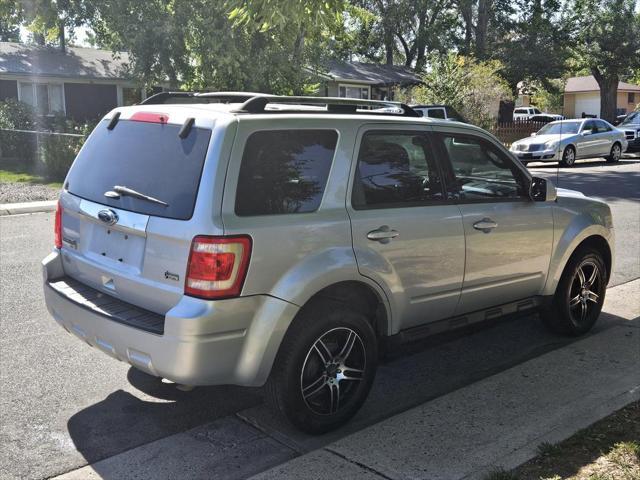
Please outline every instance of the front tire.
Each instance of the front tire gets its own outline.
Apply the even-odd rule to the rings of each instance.
[[[541,315],[544,322],[552,331],[571,336],[578,336],[584,334],[590,330],[598,319],[605,299],[607,279],[607,271],[601,253],[594,249],[586,248],[578,251],[571,257],[563,273],[550,306],[542,310]]]
[[[614,143],[611,150],[610,154],[607,158],[606,156],[606,161],[609,163],[613,163],[617,162],[621,159],[622,153],[622,149],[620,144],[618,143]]]
[[[575,164],[576,156],[576,152],[573,146],[567,146],[563,152],[562,159],[559,164],[563,167],[571,167]]]
[[[343,304],[328,300],[324,300],[305,307],[296,318],[286,334],[272,369],[266,388],[268,402],[295,426],[308,433],[319,434],[338,428],[348,422],[365,401],[374,379],[378,361],[377,340],[372,327],[366,316],[350,309]]]

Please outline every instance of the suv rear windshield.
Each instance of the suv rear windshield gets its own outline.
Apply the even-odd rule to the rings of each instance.
[[[185,139],[179,138],[180,125],[150,123],[121,120],[112,131],[107,129],[107,121],[101,122],[90,136],[74,163],[67,178],[67,189],[70,193],[88,200],[122,209],[155,216],[184,220],[192,216],[203,166],[211,134],[210,130],[193,128]],[[108,198],[104,194],[116,186],[123,186],[167,203],[168,206],[126,195],[116,198]]]

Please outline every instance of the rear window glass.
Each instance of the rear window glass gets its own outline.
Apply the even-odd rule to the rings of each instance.
[[[338,137],[337,131],[332,130],[273,130],[253,133],[247,140],[240,169],[235,205],[235,213],[240,216],[248,216],[312,212],[318,209],[322,198],[334,155]]]
[[[192,128],[186,139],[179,138],[180,125],[149,123],[121,120],[112,131],[107,129],[107,121],[101,122],[93,132],[75,161],[67,178],[69,192],[85,199],[122,209],[150,215],[185,220],[192,216],[203,166],[211,134],[211,130]],[[108,198],[103,194],[116,186],[123,186],[167,203],[167,206],[126,195],[115,198]]]

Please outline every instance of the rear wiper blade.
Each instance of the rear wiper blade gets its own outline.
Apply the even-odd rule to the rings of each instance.
[[[129,196],[140,199],[159,204],[168,208],[169,204],[163,201],[147,195],[137,191],[125,186],[117,186],[112,187],[112,191],[117,193],[121,195]],[[110,192],[106,192],[105,195],[108,193]]]

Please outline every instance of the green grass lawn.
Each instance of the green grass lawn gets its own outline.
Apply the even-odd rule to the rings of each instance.
[[[640,402],[635,402],[579,432],[566,440],[557,444],[543,443],[538,447],[538,456],[511,471],[497,471],[485,476],[483,480],[640,480]]]
[[[59,189],[62,187],[62,182],[52,182],[39,175],[26,171],[18,167],[4,165],[0,165],[0,182],[11,183],[26,183],[46,185]]]

